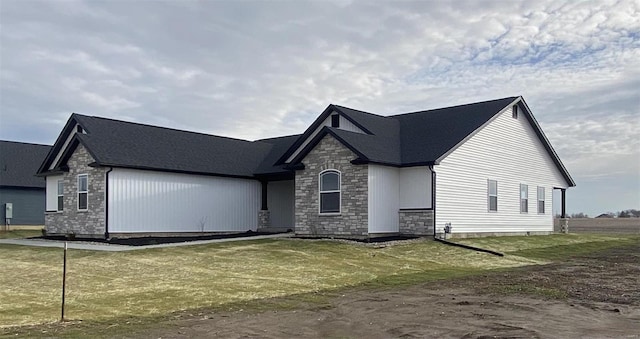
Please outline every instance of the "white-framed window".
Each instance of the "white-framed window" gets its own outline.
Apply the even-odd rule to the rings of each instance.
[[[63,180],[57,180],[57,211],[63,211],[64,207],[64,184]]]
[[[523,213],[528,213],[528,185],[524,184],[520,184],[520,212]]]
[[[488,207],[488,211],[493,212],[497,211],[498,209],[498,192],[497,181],[495,180],[488,180],[488,186],[487,193],[488,199],[487,203]]]
[[[518,105],[513,105],[512,108],[512,117],[515,119],[519,118],[518,117]]]
[[[336,170],[325,170],[319,174],[319,214],[339,214],[341,210],[341,173]]]
[[[543,187],[538,186],[537,189],[538,212],[540,214],[545,214],[545,188]]]
[[[77,190],[78,206],[78,210],[88,210],[88,174],[80,174],[77,178]]]

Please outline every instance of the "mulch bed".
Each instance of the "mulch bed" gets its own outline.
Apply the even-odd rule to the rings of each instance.
[[[151,237],[123,238],[112,238],[108,239],[75,237],[57,236],[44,236],[29,238],[32,239],[40,239],[64,241],[93,242],[100,243],[134,246],[142,246],[160,244],[177,243],[204,240],[226,239],[248,237],[273,234],[275,233],[247,231],[242,233],[224,234],[216,234],[196,236]]]

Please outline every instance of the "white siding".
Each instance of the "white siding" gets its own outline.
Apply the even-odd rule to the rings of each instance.
[[[524,114],[520,112],[518,119],[512,119],[510,108],[501,113],[491,122],[449,155],[434,169],[436,173],[436,228],[441,229],[446,222],[451,222],[455,233],[470,232],[508,232],[553,231],[552,200],[552,187],[568,187],[566,182],[539,140]],[[487,199],[487,179],[496,180],[498,185],[498,212],[488,212]],[[521,215],[519,203],[520,183],[529,185],[529,213]],[[544,186],[546,191],[545,214],[541,215],[537,213],[536,186]]]
[[[349,120],[344,117],[344,116],[340,115],[339,122],[340,126],[339,129],[345,130],[353,132],[360,133],[364,134],[366,132],[363,131]],[[329,115],[329,118],[328,118],[324,121],[323,126],[331,126],[331,118]]]
[[[216,232],[256,230],[260,203],[261,185],[256,180],[191,175],[126,169],[113,169],[109,176],[108,217],[109,231],[113,233],[157,232]]]
[[[46,176],[46,211],[57,211],[57,184],[58,180],[64,179],[62,175],[55,176]]]
[[[426,208],[431,208],[432,184],[431,185],[432,175],[429,167],[423,166],[419,167],[400,168],[400,173],[399,188],[400,186],[399,207],[401,209]]]
[[[369,164],[368,169],[368,225],[369,233],[386,233],[399,231],[399,190],[400,172],[399,168]]]
[[[287,160],[287,163],[292,161],[306,146],[320,131],[324,126],[331,126],[331,113],[316,129]],[[347,119],[340,115],[340,125],[339,129],[345,130],[358,133],[366,133],[363,131]]]
[[[279,181],[269,182],[267,188],[268,204],[268,208],[270,212],[271,226],[276,227],[281,227],[294,228],[294,195],[295,189],[293,180],[287,180],[285,181]]]

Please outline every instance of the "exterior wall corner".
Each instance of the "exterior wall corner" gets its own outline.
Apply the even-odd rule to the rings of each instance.
[[[407,234],[425,236],[430,236],[434,235],[434,214],[432,209],[419,209],[415,210],[399,210],[399,231],[403,234]]]
[[[86,237],[103,237],[106,231],[106,222],[105,201],[106,183],[105,168],[89,166],[94,160],[84,146],[79,144],[67,163],[69,170],[62,177],[64,187],[63,210],[59,212],[45,212],[45,229],[48,234],[73,234]],[[86,211],[78,210],[77,177],[81,174],[88,174],[88,207]]]

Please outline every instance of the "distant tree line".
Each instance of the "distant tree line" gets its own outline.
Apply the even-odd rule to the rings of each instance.
[[[616,212],[609,212],[604,214],[603,217],[611,217],[625,218],[640,217],[640,210],[632,209],[627,209],[629,210],[624,210]]]
[[[640,210],[634,209],[629,209],[616,212],[609,212],[598,215],[596,218],[640,218]],[[590,218],[586,213],[578,212],[580,213],[572,213],[566,217],[573,218]],[[560,218],[560,214],[556,214],[556,218]]]

